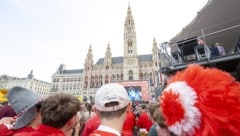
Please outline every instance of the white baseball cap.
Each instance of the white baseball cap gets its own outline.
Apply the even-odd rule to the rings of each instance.
[[[96,109],[100,110],[101,111],[116,111],[123,108],[129,104],[130,102],[126,89],[121,85],[116,83],[109,83],[102,86],[102,87],[97,90],[95,97],[95,105]],[[110,107],[105,105],[112,102],[117,102],[119,104]]]

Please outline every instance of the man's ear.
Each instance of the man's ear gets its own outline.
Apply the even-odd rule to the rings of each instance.
[[[68,126],[72,127],[73,126],[74,126],[76,122],[76,118],[77,118],[75,114],[71,119],[68,120],[67,125]]]
[[[127,106],[127,110],[125,111],[131,111],[132,109],[132,105],[130,101],[129,104]]]
[[[98,108],[97,110],[95,106],[93,106],[93,109],[97,116],[100,117],[100,114]]]

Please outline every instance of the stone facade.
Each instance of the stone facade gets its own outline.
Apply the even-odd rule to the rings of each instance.
[[[51,83],[50,83],[34,78],[33,71],[31,71],[28,75],[27,77],[23,78],[16,77],[12,77],[7,75],[2,75],[0,78],[0,87],[3,88],[9,89],[15,86],[20,86],[26,88],[43,96],[48,96],[50,91]]]
[[[65,65],[61,64],[55,74],[52,75],[52,84],[50,96],[51,95],[55,93],[62,92],[70,94],[77,96],[78,96],[82,94],[83,86],[83,69],[75,69],[67,70]]]
[[[85,60],[84,69],[77,69],[67,70],[65,65],[61,64],[56,73],[52,75],[52,79],[51,94],[59,92],[63,92],[71,94],[78,96],[81,96],[83,100],[93,102],[95,94],[98,88],[107,83],[113,82],[126,81],[130,81],[147,80],[149,83],[149,96],[157,95],[154,93],[160,85],[160,80],[159,67],[160,63],[158,55],[164,56],[164,54],[160,53],[155,38],[153,38],[152,49],[151,54],[138,55],[137,50],[137,41],[134,21],[130,6],[128,8],[127,14],[124,25],[124,32],[123,36],[124,38],[124,42],[123,46],[124,52],[123,56],[117,57],[113,57],[112,55],[110,43],[108,43],[106,49],[104,58],[99,58],[96,63],[94,63],[93,56],[93,50],[91,44],[88,50]]]
[[[118,81],[122,81],[145,80],[149,80],[150,96],[155,95],[155,90],[158,85],[159,81],[159,59],[158,55],[159,51],[155,38],[153,39],[152,48],[152,54],[138,55],[137,50],[137,41],[135,28],[135,24],[131,10],[130,5],[128,8],[127,14],[124,25],[124,44],[123,46],[124,52],[123,56],[119,57],[113,57],[112,54],[110,44],[108,43],[105,54],[104,58],[99,58],[95,65],[94,63],[91,44],[87,53],[84,65],[84,72],[83,70],[84,75],[83,96],[90,98],[94,98],[94,95],[97,89],[104,84],[111,82]]]

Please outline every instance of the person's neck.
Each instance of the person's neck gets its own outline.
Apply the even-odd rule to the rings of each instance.
[[[60,130],[65,134],[67,134],[69,130],[64,127],[60,128]]]
[[[120,133],[121,133],[124,121],[123,123],[123,119],[119,118],[115,118],[110,120],[108,119],[103,119],[101,120],[101,124],[112,128],[116,130]]]
[[[37,119],[33,119],[27,126],[27,127],[31,127],[31,128],[35,129],[41,124]]]

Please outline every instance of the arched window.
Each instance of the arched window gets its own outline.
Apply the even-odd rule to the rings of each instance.
[[[109,70],[109,66],[107,64],[105,67],[106,70]]]
[[[143,80],[143,74],[144,73],[140,72],[139,77],[140,80]]]
[[[109,76],[107,74],[105,77],[105,84],[109,83]]]
[[[132,46],[132,41],[130,39],[128,42],[128,52],[129,54],[132,53],[133,48],[132,50],[133,47]]]
[[[87,88],[88,86],[88,77],[86,75],[85,78],[84,88]]]
[[[94,86],[94,76],[91,76],[90,84],[90,88],[93,88]]]
[[[99,78],[99,86],[102,86],[102,78],[103,80],[102,74]]]
[[[153,78],[153,74],[151,73],[150,72],[149,77],[150,85],[153,86],[154,84]]]
[[[133,73],[131,69],[129,72],[129,80],[133,80]]]
[[[95,76],[95,87],[98,87],[98,76]]]
[[[113,73],[112,77],[112,81],[115,81],[116,79],[116,77]]]

